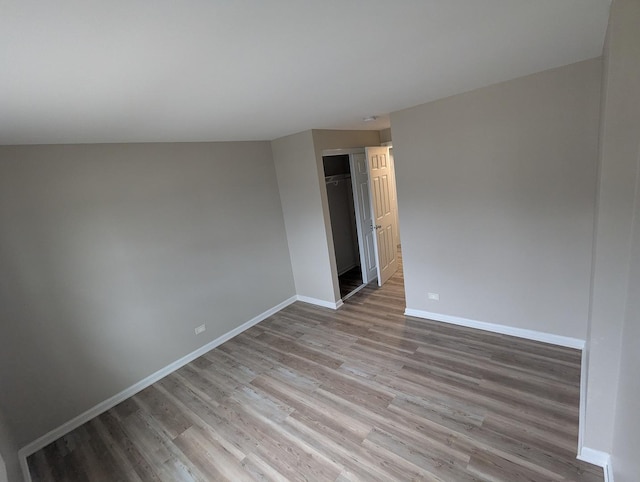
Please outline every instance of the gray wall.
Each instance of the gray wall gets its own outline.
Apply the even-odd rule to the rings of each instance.
[[[405,270],[405,283],[408,308],[582,339],[586,339],[592,248],[596,177],[601,59],[594,59],[491,86],[391,114]],[[427,300],[427,292],[440,293],[440,302]]]
[[[627,299],[626,313],[622,331],[622,344],[620,352],[620,370],[616,397],[612,455],[616,482],[631,482],[636,481],[640,472],[640,418],[638,411],[640,404],[640,350],[637,345],[640,340],[640,185],[640,178],[636,185],[636,208],[635,213],[631,269]],[[636,22],[640,22],[640,12],[636,11]]]
[[[306,131],[275,140],[271,143],[286,228],[287,239],[297,294],[330,303],[336,302],[331,279],[331,258],[322,208],[319,174],[315,158],[312,131]]]
[[[331,228],[333,236],[333,242],[338,273],[343,273],[360,264],[360,259],[358,255],[358,242],[356,229],[355,216],[353,205],[353,192],[350,179],[345,179],[339,182],[325,183],[329,206],[331,221]]]
[[[273,162],[268,142],[241,143],[145,144],[0,147],[0,319],[3,332],[0,338],[0,402],[20,447],[295,294]],[[194,327],[206,322],[207,332],[194,336]]]
[[[640,397],[638,341],[640,337],[640,200],[640,188],[638,182],[640,147],[640,13],[640,3],[635,0],[615,0],[612,5],[607,41],[605,47],[605,58],[600,170],[594,258],[592,306],[588,342],[588,375],[584,446],[613,454],[613,465],[617,481],[637,480],[637,475],[640,471],[640,421],[638,411]]]
[[[18,447],[11,433],[2,410],[0,410],[0,482],[17,481],[22,478],[18,458]]]

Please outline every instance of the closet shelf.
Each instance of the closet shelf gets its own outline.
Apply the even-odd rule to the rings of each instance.
[[[340,175],[325,176],[325,181],[327,184],[334,183],[336,184],[342,181],[351,180],[351,175],[349,174],[338,174]]]

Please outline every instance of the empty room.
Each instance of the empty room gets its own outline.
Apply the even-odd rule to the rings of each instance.
[[[227,2],[6,0],[0,12],[0,482],[292,480],[329,481],[637,481],[640,473],[640,7],[639,0],[474,0],[298,2],[290,0]]]

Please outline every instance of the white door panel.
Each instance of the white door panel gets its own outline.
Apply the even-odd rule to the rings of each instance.
[[[360,230],[359,243],[363,283],[367,283],[373,280],[377,276],[375,246],[375,237],[371,228],[373,224],[367,160],[364,153],[356,153],[351,155],[351,164],[353,192],[357,194],[354,199],[357,209],[356,209]]]
[[[372,217],[372,233],[375,232],[373,247],[376,259],[376,268],[379,286],[381,286],[394,274],[398,267],[398,262],[396,254],[395,240],[396,234],[394,230],[395,221],[392,207],[391,178],[391,171],[387,147],[367,147],[365,152],[369,174],[369,182],[372,210],[370,217]]]

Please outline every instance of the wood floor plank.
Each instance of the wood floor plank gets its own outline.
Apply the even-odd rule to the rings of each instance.
[[[33,482],[90,481],[172,482],[326,480],[331,481],[386,480],[469,481],[561,481],[594,482],[603,480],[602,469],[576,460],[581,355],[577,350],[405,316],[402,266],[382,289],[370,284],[349,298],[339,311],[296,302],[102,414],[27,458]]]
[[[151,481],[155,482],[160,480],[156,471],[141,454],[137,445],[129,437],[124,431],[116,414],[118,413],[115,409],[104,413],[97,418],[100,422],[106,433],[103,437],[111,439],[114,443],[116,448],[122,452],[131,465],[134,471],[142,481]],[[136,412],[132,412],[131,415]]]
[[[466,471],[466,464],[447,457],[430,449],[430,447],[421,447],[408,443],[404,437],[396,436],[378,428],[376,428],[368,435],[367,440],[376,444],[426,470],[431,474],[436,476],[442,480],[454,480],[460,482],[472,482],[474,477]]]
[[[364,423],[352,417],[345,416],[342,412],[330,404],[322,404],[316,399],[311,399],[291,386],[287,386],[275,379],[260,377],[252,382],[252,384],[273,397],[283,401],[295,409],[292,413],[293,418],[303,416],[322,424],[340,434],[341,438],[351,439],[354,443],[361,443],[372,428],[369,423]]]
[[[208,480],[226,480],[248,481],[252,478],[241,468],[240,462],[233,453],[228,450],[213,437],[208,435],[206,431],[196,427],[192,426],[177,437],[174,442],[203,475]]]

